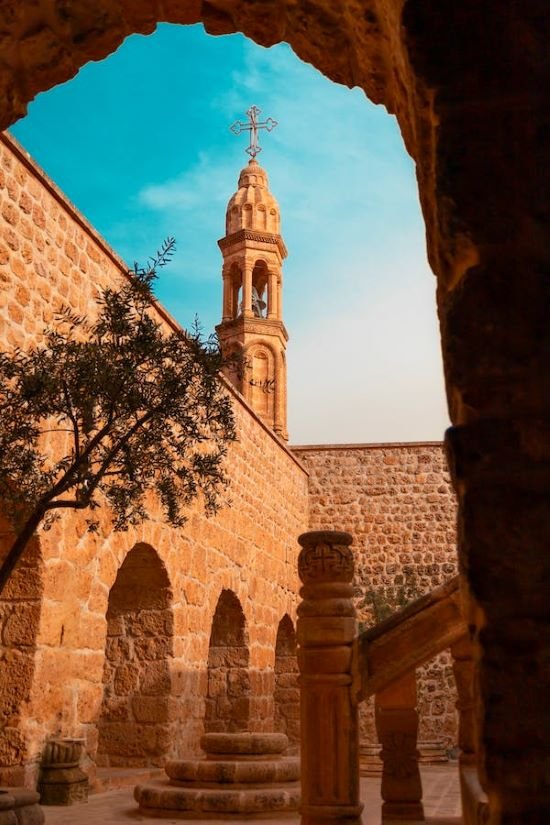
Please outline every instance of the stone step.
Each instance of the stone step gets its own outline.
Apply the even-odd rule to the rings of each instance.
[[[288,746],[288,737],[281,733],[257,733],[243,732],[241,733],[208,733],[203,735],[200,740],[200,747],[209,755],[219,755],[240,757],[247,756],[269,756],[283,753]]]
[[[142,813],[169,814],[176,816],[178,811],[184,817],[190,815],[219,815],[230,816],[279,814],[296,811],[300,803],[300,785],[296,782],[283,785],[258,788],[234,789],[222,789],[210,788],[198,789],[173,786],[169,784],[147,785],[139,785],[135,788],[134,795]]]
[[[158,779],[163,779],[165,771],[161,768],[124,768],[102,767],[90,773],[90,791],[92,794],[115,790]]]
[[[194,787],[205,786],[216,784],[246,785],[252,783],[257,785],[266,784],[291,782],[298,781],[300,774],[300,763],[298,758],[292,757],[282,758],[260,761],[196,760],[183,761],[179,760],[168,761],[165,766],[165,772],[171,780],[188,784],[192,783]]]

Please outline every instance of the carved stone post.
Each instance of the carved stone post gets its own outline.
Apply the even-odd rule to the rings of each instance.
[[[458,696],[457,707],[459,714],[459,722],[458,743],[460,748],[459,765],[463,818],[465,825],[478,825],[489,821],[489,809],[487,797],[480,783],[479,775],[478,750],[475,723],[475,701],[473,647],[469,638],[465,637],[450,647],[453,658],[453,668]]]
[[[302,547],[299,559],[299,573],[303,586],[300,593],[303,600],[298,609],[297,636],[300,674],[301,724],[302,825],[329,825],[336,822],[356,825],[361,822],[362,805],[359,800],[359,767],[358,712],[356,698],[352,683],[352,654],[356,628],[355,611],[352,600],[353,555],[349,547],[353,540],[348,533],[332,531],[307,532],[297,539]]]
[[[383,764],[382,775],[382,821],[385,823],[405,820],[410,823],[425,821],[422,803],[422,787],[418,763],[417,739],[418,727],[418,714],[416,710],[416,675],[414,670],[378,693],[375,699],[375,716],[377,732],[382,748],[381,756]]]

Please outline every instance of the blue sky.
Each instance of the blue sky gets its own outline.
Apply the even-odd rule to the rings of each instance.
[[[161,26],[150,37],[132,36],[107,60],[86,65],[72,81],[39,96],[11,131],[113,247],[128,262],[145,260],[167,235],[175,235],[179,249],[170,268],[163,270],[157,293],[174,317],[188,326],[197,312],[207,331],[221,319],[221,256],[216,242],[224,233],[225,207],[247,158],[245,136],[235,137],[227,128],[254,103],[280,123],[263,140],[260,161],[269,174],[271,189],[281,207],[282,233],[290,254],[285,264],[284,318],[290,337],[288,350],[289,424],[291,443],[440,440],[447,422],[435,304],[435,280],[426,262],[424,228],[420,212],[413,163],[405,151],[395,119],[368,102],[361,90],[336,86],[296,57],[285,44],[265,50],[239,35],[213,39],[200,27]]]

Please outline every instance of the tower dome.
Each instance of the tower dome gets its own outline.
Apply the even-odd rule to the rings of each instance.
[[[226,215],[226,237],[243,229],[249,229],[276,234],[280,233],[280,215],[278,203],[269,190],[267,173],[253,157],[241,172],[239,178],[237,192],[229,199]]]

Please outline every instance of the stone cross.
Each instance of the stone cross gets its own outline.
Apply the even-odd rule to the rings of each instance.
[[[262,150],[259,144],[259,130],[264,129],[270,131],[278,125],[276,121],[269,116],[264,122],[258,119],[261,111],[257,106],[253,105],[248,109],[246,113],[249,119],[247,122],[236,121],[229,129],[236,135],[240,135],[244,131],[250,131],[250,140],[249,145],[245,151],[254,159]]]

